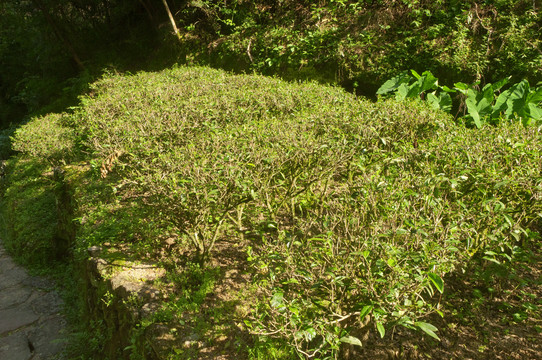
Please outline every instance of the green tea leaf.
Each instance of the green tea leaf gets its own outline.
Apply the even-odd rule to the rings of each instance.
[[[363,319],[372,311],[373,307],[372,305],[367,305],[363,307],[359,315],[361,320]]]
[[[443,279],[441,277],[436,274],[429,272],[427,275],[430,280],[435,286],[440,293],[443,293],[444,283]]]
[[[380,322],[378,322],[376,323],[377,329],[382,339],[385,335],[385,329],[382,323]]]
[[[362,346],[362,342],[357,338],[352,336],[346,336],[339,339],[339,341],[343,343],[346,343],[359,346]]]
[[[391,258],[387,260],[387,264],[391,267],[392,267],[396,265],[396,260],[392,258]]]
[[[314,328],[310,327],[306,329],[301,333],[303,333],[303,337],[307,340],[310,341],[316,337],[317,335],[316,331]]]
[[[433,325],[429,323],[423,322],[415,322],[414,325],[423,331],[430,336],[440,341],[440,338],[436,335],[437,334],[434,332],[439,330]]]
[[[281,293],[280,291],[274,294],[270,302],[270,305],[274,308],[278,308],[283,306],[283,299],[284,295],[282,291]]]

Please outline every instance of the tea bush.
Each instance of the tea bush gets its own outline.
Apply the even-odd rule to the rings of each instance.
[[[69,160],[71,152],[73,154],[75,143],[75,135],[73,129],[68,126],[67,120],[67,116],[59,114],[50,114],[48,116],[37,118],[27,124],[14,132],[13,150],[26,152],[28,155],[53,161],[62,159]]]
[[[8,161],[0,182],[0,192],[3,196],[0,202],[0,228],[2,232],[2,239],[7,249],[13,254],[18,257],[19,261],[27,265],[32,265],[37,268],[51,265],[51,261],[55,260],[55,254],[53,240],[56,230],[56,209],[53,180],[42,174],[47,171],[47,166],[34,161],[19,159]]]
[[[13,127],[4,131],[3,151],[5,158],[17,152],[23,152],[28,156],[22,157],[13,157],[7,160],[0,170],[0,193],[3,197],[0,209],[1,227],[4,233],[2,237],[8,249],[22,262],[36,269],[42,270],[53,267],[53,262],[60,260],[55,245],[55,238],[58,234],[58,223],[57,214],[58,200],[55,195],[59,185],[54,179],[53,168],[72,160],[75,153],[75,133],[73,128],[69,127],[69,115],[51,114],[45,117],[38,117],[19,128]]]
[[[78,208],[81,224],[76,245],[82,253],[86,247],[107,242],[131,244],[143,257],[159,256],[167,238],[175,238],[179,252],[191,255],[196,263],[205,264],[220,241],[227,239],[245,245],[258,298],[245,325],[252,333],[311,357],[334,358],[348,345],[362,345],[366,333],[374,331],[383,336],[396,325],[419,330],[436,339],[439,331],[427,321],[427,314],[440,313],[439,295],[445,291],[446,273],[465,271],[473,260],[507,263],[540,232],[542,207],[541,146],[540,127],[525,128],[508,123],[474,130],[456,125],[451,117],[416,100],[401,102],[388,100],[372,103],[337,88],[310,83],[296,84],[259,76],[234,75],[206,68],[177,68],[156,73],[143,73],[127,76],[107,76],[93,85],[91,93],[68,119],[82,154],[91,165],[87,181],[80,182]],[[42,139],[22,136],[34,125],[28,124],[15,137],[15,148],[30,155],[43,148]]]

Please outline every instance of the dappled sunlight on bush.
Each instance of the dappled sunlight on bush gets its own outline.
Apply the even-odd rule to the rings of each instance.
[[[268,351],[269,343],[310,356],[337,356],[349,346],[362,345],[370,332],[384,336],[397,326],[416,329],[437,340],[440,331],[427,320],[430,314],[442,314],[440,299],[446,288],[446,274],[460,273],[479,260],[503,264],[514,263],[520,247],[527,246],[541,226],[541,135],[536,127],[525,128],[508,123],[474,130],[460,126],[448,115],[415,100],[402,102],[389,100],[372,103],[336,88],[309,83],[296,84],[259,76],[231,75],[215,69],[182,67],[155,73],[105,77],[92,86],[92,93],[72,115],[51,115],[20,128],[15,138],[16,149],[35,156],[69,162],[71,150],[91,166],[76,190],[80,225],[75,250],[82,254],[89,245],[127,244],[142,257],[161,259],[172,270],[192,261],[204,267],[219,249],[234,243],[247,252],[254,299],[250,299],[250,315],[239,326],[257,336],[266,334],[255,351]],[[38,126],[50,126],[50,139],[35,139],[30,136]],[[181,321],[181,314],[167,314],[170,321]],[[70,127],[59,126],[63,116]],[[59,140],[70,137],[68,145]]]

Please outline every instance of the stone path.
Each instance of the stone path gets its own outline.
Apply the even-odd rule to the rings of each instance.
[[[37,277],[30,276],[8,256],[0,239],[0,360],[26,360],[63,359],[61,354],[65,344],[63,337],[63,331],[66,325],[66,321],[59,313],[63,302],[56,293],[52,291],[52,284],[47,280]]]

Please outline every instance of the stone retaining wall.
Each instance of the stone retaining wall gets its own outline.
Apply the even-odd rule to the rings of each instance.
[[[131,353],[136,353],[148,360],[159,360],[159,356],[154,349],[152,338],[139,328],[141,320],[152,315],[153,311],[157,309],[162,293],[152,285],[153,281],[165,275],[165,270],[150,264],[143,264],[119,258],[122,254],[117,249],[108,249],[104,252],[94,248],[89,252],[94,253],[85,263],[86,305],[89,318],[96,323],[101,323],[101,327],[106,331],[105,337],[107,342],[104,347],[106,356],[112,359],[130,359]]]
[[[143,319],[150,317],[158,309],[162,295],[152,282],[165,275],[165,270],[153,264],[143,264],[130,258],[126,250],[110,247],[93,247],[88,250],[88,257],[79,266],[84,285],[84,295],[88,323],[103,331],[100,342],[103,338],[104,357],[111,359],[137,359],[162,360],[170,345],[169,326],[154,324],[144,329],[140,326]],[[74,189],[63,169],[57,167],[54,172],[57,221],[56,234],[52,241],[57,257],[61,258],[71,256],[70,251],[76,240],[76,226],[74,222]]]

